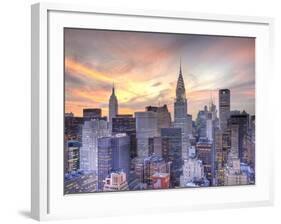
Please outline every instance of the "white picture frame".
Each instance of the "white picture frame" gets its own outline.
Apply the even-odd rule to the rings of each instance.
[[[100,9],[90,6],[39,3],[31,6],[32,24],[32,122],[31,174],[32,178],[31,189],[31,214],[34,219],[41,220],[122,215],[131,214],[178,212],[194,209],[224,208],[269,205],[273,204],[273,147],[270,138],[270,134],[265,130],[269,130],[271,121],[270,112],[273,108],[265,92],[270,89],[272,69],[273,27],[274,21],[270,18],[208,14],[184,12],[148,11],[144,10]],[[248,36],[256,38],[256,146],[256,184],[252,186],[218,187],[211,188],[146,191],[98,194],[63,195],[63,147],[62,143],[63,125],[63,50],[62,46],[63,42],[62,33],[63,27],[76,27],[118,30],[157,31],[217,35]]]

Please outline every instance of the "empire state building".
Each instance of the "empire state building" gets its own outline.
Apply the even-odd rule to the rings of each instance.
[[[116,117],[118,114],[118,102],[117,98],[115,94],[115,86],[113,85],[112,89],[112,93],[109,100],[109,129],[111,133],[112,131],[112,118]]]
[[[176,91],[176,98],[174,104],[174,127],[177,128],[181,128],[182,134],[182,158],[187,160],[188,156],[189,136],[187,136],[191,133],[190,126],[190,119],[187,114],[188,105],[187,103],[185,87],[184,80],[182,75],[182,71],[181,64],[180,65],[179,75],[178,77]]]

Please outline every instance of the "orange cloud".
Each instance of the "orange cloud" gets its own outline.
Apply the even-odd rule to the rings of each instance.
[[[88,66],[82,64],[74,60],[69,58],[65,58],[65,70],[73,74],[77,74],[91,78],[101,81],[105,82],[112,83],[113,79],[109,77],[104,74],[99,72]]]

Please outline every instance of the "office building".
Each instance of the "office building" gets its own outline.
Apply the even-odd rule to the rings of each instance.
[[[112,118],[112,134],[125,133],[130,137],[130,157],[131,159],[137,156],[136,134],[136,120],[132,115],[126,114],[123,115],[118,115],[114,118]]]
[[[213,170],[214,166],[213,149],[212,142],[211,142],[206,138],[201,138],[197,144],[196,147],[197,158],[202,161],[203,166],[204,170],[204,173],[206,177],[210,182],[211,184],[213,181]]]
[[[84,121],[87,120],[96,119],[101,118],[102,114],[102,110],[99,108],[87,108],[83,109],[83,115]]]
[[[158,118],[157,117],[157,113],[152,111],[147,111],[143,112],[135,112],[136,124],[136,128],[137,148],[137,153],[139,157],[147,157],[149,154],[149,138],[153,137],[158,135],[157,128],[157,122]]]
[[[167,128],[171,127],[171,117],[170,113],[166,104],[165,105],[157,107],[155,106],[150,106],[146,107],[146,111],[152,111],[156,113],[157,113],[157,131],[159,136],[160,134],[161,128]]]
[[[170,174],[168,173],[161,173],[157,172],[152,175],[152,189],[168,189],[170,186]]]
[[[77,141],[71,140],[72,141],[67,141],[67,172],[69,172],[78,171],[80,167],[79,156],[80,158],[80,151],[81,143]]]
[[[204,176],[204,170],[203,166],[202,161],[195,158],[190,158],[186,160],[184,160],[183,169],[183,173],[181,176],[180,181],[180,185],[181,187],[185,187],[188,183],[198,180],[201,180]]]
[[[97,155],[98,171],[98,190],[101,191],[103,190],[104,182],[105,178],[109,175],[112,170],[113,166],[112,155],[112,150],[111,137],[103,137],[98,139],[98,151]]]
[[[140,182],[142,183],[145,189],[151,189],[152,187],[152,176],[156,173],[166,173],[170,174],[171,164],[171,162],[166,162],[162,157],[154,155],[146,157],[138,157],[134,159],[134,167],[135,173]]]
[[[130,137],[128,136],[124,133],[120,134],[117,134],[111,137],[112,158],[112,169],[115,170],[119,170],[123,171],[126,175],[128,177],[129,177],[130,163]]]
[[[249,114],[247,114],[244,110],[241,114],[233,115],[231,115],[228,121],[228,125],[231,130],[231,131],[235,132],[235,138],[237,139],[234,139],[232,134],[231,143],[231,147],[234,144],[237,149],[238,157],[242,162],[246,162],[244,156],[245,158],[246,149],[245,142],[244,140],[249,133]],[[232,143],[233,140],[234,143]]]
[[[220,127],[222,131],[225,131],[227,128],[227,122],[230,115],[230,90],[228,89],[220,89],[219,92],[219,111]]]
[[[90,121],[85,121],[83,126],[82,129],[82,146],[80,152],[80,169],[85,170],[97,171],[97,156],[98,138],[108,136],[109,134],[108,128],[107,126],[107,122],[103,120],[88,120]]]
[[[95,173],[94,172],[82,171],[76,172],[78,171],[74,172],[73,172],[65,174],[64,181],[64,194],[84,193],[96,192],[97,190],[97,177]]]
[[[166,161],[171,162],[171,182],[172,186],[179,186],[180,182],[180,176],[182,172],[182,136],[181,129],[179,128],[162,128],[161,131],[161,137],[167,139],[168,143],[168,150],[167,155],[163,155],[163,157]]]
[[[103,191],[120,191],[129,190],[126,173],[122,171],[112,171],[109,176],[105,178],[104,182]]]
[[[83,122],[84,122],[82,117],[75,117],[73,113],[66,113],[64,119],[64,133],[65,139],[66,141],[71,140],[75,140],[81,142],[82,136],[82,128]]]

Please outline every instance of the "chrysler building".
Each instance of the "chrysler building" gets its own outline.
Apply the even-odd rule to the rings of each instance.
[[[190,135],[192,131],[190,125],[191,127],[191,120],[187,113],[188,111],[188,106],[186,96],[184,80],[182,75],[182,71],[181,64],[180,62],[179,78],[178,76],[176,91],[176,98],[174,104],[174,127],[177,128],[181,128],[182,134],[182,159],[187,159],[188,157],[189,137],[189,133]]]

